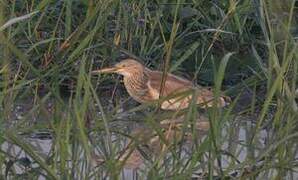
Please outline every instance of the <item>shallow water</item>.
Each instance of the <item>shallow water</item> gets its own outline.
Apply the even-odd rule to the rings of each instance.
[[[262,161],[258,162],[257,166],[241,165],[241,163],[245,161],[250,152],[250,148],[246,145],[251,136],[254,125],[252,121],[254,117],[245,115],[240,116],[235,116],[231,121],[227,122],[221,132],[226,141],[222,143],[221,150],[231,153],[237,159],[239,166],[239,170],[235,170],[229,174],[236,178],[242,173],[243,167],[247,169],[248,172],[258,168],[258,164],[262,165]],[[28,167],[33,168],[39,167],[28,154],[18,146],[8,142],[4,142],[1,146],[1,150],[7,153],[6,161],[11,162],[16,174],[21,175],[27,171],[28,171]],[[52,132],[45,130],[41,130],[39,131],[34,131],[30,134],[20,135],[25,142],[31,145],[36,153],[45,159],[50,155],[50,151],[53,147]],[[121,113],[121,120],[113,122],[111,126],[113,128],[121,127],[126,130],[129,134],[135,134],[138,138],[147,133],[152,133],[146,124],[142,123],[141,116],[135,113],[129,114],[122,113],[124,111],[120,109],[117,113]],[[133,150],[126,162],[124,169],[121,175],[122,179],[139,179],[146,170],[148,162],[139,151]],[[256,157],[266,149],[269,137],[271,132],[264,129],[258,133],[256,146],[253,151],[253,153]],[[14,109],[14,120],[12,124],[17,124],[17,121],[22,120],[26,112],[28,107],[26,103],[22,103],[17,105]],[[160,140],[156,136],[148,141],[153,148],[146,149],[146,151],[158,155],[164,147],[159,145]],[[124,149],[130,141],[129,138],[113,134],[112,139],[119,149]],[[232,163],[236,162],[228,155],[221,155],[221,166],[223,170],[228,169]],[[103,162],[103,158],[100,151],[94,150],[93,154],[93,166],[96,167],[100,166]],[[187,160],[189,157],[190,150],[192,146],[191,144],[185,143],[181,156]],[[272,170],[268,174],[264,174],[262,178],[269,177],[273,177],[277,173]],[[132,121],[125,122],[125,120],[135,116],[141,120],[136,122]],[[292,173],[293,177],[284,177],[287,179],[298,179],[298,173]],[[206,137],[207,131],[198,136],[202,139],[196,140],[201,141]],[[206,172],[198,170],[194,176],[201,176]],[[123,152],[122,156],[118,156],[120,160],[125,158],[128,153]],[[48,106],[50,109],[52,106],[52,102],[49,101]],[[214,167],[218,167],[218,163],[215,163]],[[41,175],[39,179],[43,179],[45,178]],[[170,131],[167,135],[172,136]],[[93,141],[96,143],[96,137]],[[209,159],[205,159],[206,163]],[[33,121],[37,120],[35,117]],[[296,156],[298,159],[298,154]]]

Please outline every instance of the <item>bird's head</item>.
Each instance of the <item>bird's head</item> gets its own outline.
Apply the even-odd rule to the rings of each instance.
[[[92,71],[93,74],[104,73],[117,73],[127,77],[130,76],[136,75],[138,73],[143,73],[144,67],[142,64],[135,60],[131,59],[125,59],[118,63],[113,66],[114,67],[105,68],[98,70]]]

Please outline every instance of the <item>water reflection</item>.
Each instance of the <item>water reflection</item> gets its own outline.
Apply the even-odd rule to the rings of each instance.
[[[179,167],[188,166],[199,151],[203,151],[206,144],[206,138],[210,138],[208,130],[210,126],[208,118],[202,115],[198,117],[197,121],[185,123],[185,117],[181,117],[164,120],[155,124],[148,125],[148,122],[144,122],[141,115],[133,112],[132,114],[122,115],[121,119],[117,119],[109,123],[111,130],[121,130],[121,132],[112,131],[113,146],[117,154],[115,158],[119,163],[123,170],[121,175],[122,179],[137,179],[155,167],[164,167],[165,176],[171,178],[173,175],[175,163],[180,163]],[[246,116],[235,116],[229,121],[224,123],[221,130],[221,136],[218,140],[221,145],[218,150],[221,154],[218,161],[214,160],[214,165],[217,169],[212,173],[216,176],[221,174],[220,168],[229,172],[226,176],[231,176],[234,178],[239,178],[247,174],[251,174],[257,169],[262,167],[262,159],[251,163],[254,165],[247,164],[247,160],[248,156],[257,157],[266,150],[268,141],[272,132],[264,129],[257,133],[257,141],[253,148],[249,143],[254,129],[253,119],[256,117]],[[6,169],[1,170],[9,177],[21,176],[40,166],[18,146],[9,142],[4,142],[0,149],[8,155],[5,159],[7,165]],[[46,161],[51,155],[51,150],[58,147],[54,143],[56,139],[50,131],[35,131],[31,133],[19,136],[27,143],[30,144],[36,153]],[[87,167],[97,169],[106,177],[106,173],[104,168],[106,165],[106,159],[104,147],[100,142],[105,140],[105,134],[97,131],[91,131],[90,135],[91,165]],[[193,165],[196,170],[191,174],[195,177],[202,178],[208,174],[208,152],[203,152],[202,158],[198,159]],[[84,155],[83,147],[80,146],[79,159],[83,159]],[[154,130],[154,125],[160,126],[158,132]],[[72,159],[68,159],[69,168],[72,166]],[[297,173],[293,175],[294,179],[298,178]],[[83,160],[76,163],[87,163]],[[137,121],[131,121],[131,119],[141,119]],[[267,173],[262,177],[270,177]],[[39,179],[45,178],[40,174]],[[272,170],[271,175],[277,173]],[[227,171],[232,168],[234,171]],[[90,124],[91,128],[95,124]]]

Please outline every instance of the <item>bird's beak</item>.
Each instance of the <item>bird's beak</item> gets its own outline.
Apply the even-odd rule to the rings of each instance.
[[[92,74],[107,73],[113,73],[118,71],[120,69],[116,67],[109,67],[111,68],[106,68],[92,71]]]

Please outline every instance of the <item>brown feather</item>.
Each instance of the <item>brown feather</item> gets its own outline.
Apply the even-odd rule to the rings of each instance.
[[[213,92],[207,88],[199,87],[194,87],[191,81],[184,79],[169,73],[166,76],[165,83],[163,88],[163,92],[161,94],[161,83],[163,75],[161,71],[153,71],[147,68],[140,63],[132,59],[126,59],[117,64],[111,68],[107,68],[95,71],[93,73],[105,73],[114,72],[120,74],[124,76],[124,83],[127,90],[131,97],[137,101],[141,103],[157,100],[160,98],[165,98],[161,105],[161,109],[167,109],[172,110],[183,109],[187,108],[190,103],[192,99],[192,94],[190,91],[197,90],[197,95],[196,104],[202,104],[203,109],[204,108],[213,106],[214,102],[212,102],[214,98]],[[227,103],[222,95],[218,101],[217,107],[224,107]]]
[[[179,91],[179,92],[192,89],[193,87],[193,83],[187,80],[173,75],[169,73],[166,76],[166,78],[162,94],[162,96],[168,96],[173,93]],[[160,92],[162,75],[162,72],[158,71],[152,71],[148,69],[147,68],[145,73],[147,73],[148,74],[150,86],[154,89]]]
[[[214,99],[214,95],[212,91],[207,88],[204,88],[199,86],[195,88],[194,87],[191,81],[181,78],[169,73],[167,74],[165,82],[163,89],[162,95],[160,97],[161,82],[162,76],[162,72],[158,71],[153,71],[146,68],[146,72],[149,78],[148,83],[149,92],[151,93],[151,97],[156,100],[161,97],[174,96],[174,97],[163,102],[161,107],[164,109],[183,109],[187,108],[190,103],[192,99],[192,95],[191,90],[197,90],[197,97],[196,104],[201,104],[203,108],[210,107],[213,105],[212,99]],[[219,98],[218,107],[222,107],[226,105],[225,101],[222,96]]]

